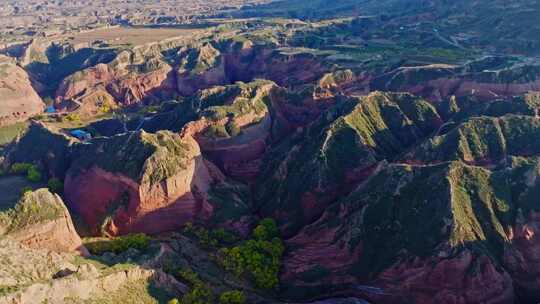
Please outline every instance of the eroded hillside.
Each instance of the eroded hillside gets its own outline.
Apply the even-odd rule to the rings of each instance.
[[[248,7],[214,17],[182,37],[133,46],[103,40],[78,46],[68,40],[39,39],[25,45],[12,57],[0,59],[0,94],[10,112],[0,118],[1,152],[0,189],[7,191],[0,204],[0,263],[8,258],[11,266],[0,270],[0,303],[30,303],[31,299],[56,303],[120,303],[124,301],[147,303],[530,303],[540,302],[538,219],[540,140],[540,63],[536,55],[538,43],[537,26],[529,21],[539,9],[534,1],[343,1],[330,4],[295,0]],[[40,265],[32,272],[21,260]]]

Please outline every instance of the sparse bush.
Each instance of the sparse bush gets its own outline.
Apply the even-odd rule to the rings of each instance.
[[[267,218],[260,221],[258,226],[254,229],[253,234],[254,237],[259,240],[271,240],[271,239],[279,236],[279,231],[277,225],[277,224],[274,219],[268,218]]]
[[[42,176],[40,171],[34,166],[33,166],[28,169],[28,171],[26,177],[28,181],[35,183],[42,181]]]
[[[20,192],[21,196],[24,196],[27,192],[31,192],[34,190],[31,187],[27,186],[26,186],[22,188],[21,187]]]
[[[34,165],[29,163],[16,163],[11,166],[10,173],[12,174],[16,174],[25,175],[27,179],[31,182],[38,182],[42,181],[42,175],[38,168]]]
[[[110,252],[118,254],[128,250],[128,249],[132,248],[140,250],[146,250],[150,243],[150,237],[144,234],[141,233],[137,234],[133,234],[114,238],[105,240],[92,241],[85,243],[86,248],[94,255],[101,255],[106,252]]]
[[[31,167],[33,167],[33,165],[29,163],[15,163],[11,166],[10,173],[15,174],[22,174],[26,175]]]
[[[48,187],[51,192],[55,193],[60,194],[63,192],[64,186],[63,182],[60,179],[56,178],[50,178],[48,182]]]
[[[234,290],[236,291],[231,291],[223,292],[220,296],[219,300],[220,304],[242,304],[246,303],[245,295],[242,291]]]
[[[199,278],[198,274],[191,270],[182,270],[177,273],[179,279],[188,284],[191,288],[189,292],[182,297],[180,303],[185,304],[211,304],[215,303],[215,296],[207,285]]]
[[[153,105],[151,106],[147,106],[142,108],[137,112],[140,114],[144,115],[151,114],[155,114],[159,112],[161,108],[161,106],[157,106]]]
[[[70,122],[79,122],[81,120],[79,115],[74,113],[71,113],[67,115],[63,118],[67,121]]]
[[[221,125],[212,125],[206,130],[205,135],[206,137],[213,138],[224,138],[229,137],[229,134],[226,129],[225,126]]]
[[[105,103],[103,103],[99,108],[99,112],[104,114],[109,113],[113,110],[112,109],[110,105]]]
[[[222,228],[208,230],[202,227],[194,227],[192,223],[188,223],[184,229],[184,233],[190,236],[197,237],[199,244],[203,247],[209,248],[216,247],[220,244],[231,244],[237,241],[237,237],[232,233]]]
[[[218,240],[218,242],[226,244],[231,244],[237,241],[238,241],[238,237],[234,234],[229,231],[228,231],[223,228],[219,228],[211,231],[211,233],[212,237]]]

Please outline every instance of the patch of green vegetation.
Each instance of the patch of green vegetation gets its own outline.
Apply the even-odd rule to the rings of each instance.
[[[196,238],[201,246],[205,248],[215,248],[220,245],[229,245],[234,243],[239,239],[236,235],[222,228],[208,230],[202,227],[196,227],[191,223],[187,223],[183,230],[186,235]]]
[[[491,256],[496,259],[502,257],[505,242],[509,242],[502,224],[509,225],[509,222],[504,223],[504,219],[510,218],[504,215],[510,213],[510,189],[506,183],[499,183],[493,178],[488,170],[456,164],[451,169],[448,178],[452,187],[452,198],[453,196],[452,209],[455,223],[454,228],[450,237],[450,241],[453,246],[462,246],[468,243],[483,242],[482,246],[485,246],[486,254]],[[503,219],[502,223],[499,218]]]
[[[424,100],[408,94],[376,92],[362,98],[337,98],[337,105],[328,111],[300,134],[290,137],[268,154],[257,188],[254,192],[263,209],[265,214],[277,214],[282,207],[289,210],[286,222],[282,224],[288,233],[293,233],[308,221],[302,202],[312,196],[317,197],[317,201],[331,201],[336,199],[331,193],[342,189],[347,173],[354,172],[363,173],[373,169],[379,161],[393,158],[418,143],[431,133],[437,130],[441,119],[434,107]]]
[[[108,138],[96,138],[90,144],[78,146],[78,153],[79,157],[74,163],[73,170],[86,170],[93,166],[97,166],[108,172],[121,173],[135,180],[143,183],[154,184],[158,183],[175,174],[186,167],[186,158],[188,146],[181,140],[179,135],[173,133],[168,131],[160,131],[155,134],[146,133],[142,131],[115,136]]]
[[[53,193],[62,194],[64,189],[64,184],[60,179],[56,178],[50,178],[47,184],[49,190]]]
[[[199,47],[188,50],[184,55],[181,61],[180,68],[184,71],[189,71],[189,74],[196,75],[213,68],[218,67],[223,59],[221,57],[221,53],[209,43],[205,43]]]
[[[3,127],[0,128],[0,146],[4,146],[12,142],[15,138],[23,133],[28,129],[29,125],[29,124],[25,122],[21,122],[9,126]]]
[[[421,50],[420,52],[431,56],[440,60],[440,59],[444,59],[452,62],[453,61],[457,61],[465,59],[470,57],[471,56],[470,52],[459,49],[443,48],[427,48],[429,49]]]
[[[279,278],[278,274],[281,266],[281,258],[284,252],[284,246],[279,236],[276,222],[271,219],[263,219],[253,232],[253,238],[240,245],[230,248],[224,248],[219,251],[222,257],[221,261],[225,269],[239,276],[245,275],[253,280],[257,287],[265,289],[276,289],[279,284]]]
[[[150,243],[150,237],[144,234],[132,234],[130,235],[122,236],[109,239],[85,239],[84,242],[85,247],[89,250],[91,254],[96,255],[101,255],[107,252],[117,253],[116,254],[124,252],[131,248],[139,250],[146,250]]]
[[[268,94],[262,94],[259,89],[263,86],[271,84],[271,82],[260,80],[262,81],[255,81],[248,83],[238,83],[232,86],[231,90],[226,90],[232,92],[238,92],[230,104],[224,106],[223,104],[225,100],[221,99],[221,103],[208,107],[201,112],[201,115],[213,121],[218,121],[225,118],[240,117],[249,114],[261,115],[267,111],[268,98]],[[206,102],[206,104],[212,104],[207,102]]]
[[[34,165],[29,163],[13,163],[15,164],[11,165],[10,172],[12,174],[26,175],[28,173],[29,169],[34,167]]]
[[[62,118],[64,120],[71,123],[77,123],[81,121],[80,115],[75,113],[71,113],[69,114],[68,114]]]
[[[204,136],[213,139],[222,138],[226,138],[230,137],[230,136],[225,126],[221,125],[212,125],[208,127],[204,133]]]
[[[215,296],[208,285],[204,283],[194,271],[188,269],[179,271],[176,275],[179,279],[190,286],[190,291],[182,296],[179,303],[184,304],[211,304],[215,303]]]
[[[20,189],[21,198],[22,196],[23,198],[25,194],[29,192],[32,192],[33,191],[32,187],[28,186],[26,186]]]
[[[243,292],[238,290],[233,290],[235,291],[230,291],[224,292],[220,295],[219,299],[219,303],[222,304],[245,304],[246,300],[245,296]]]
[[[28,169],[27,176],[28,181],[35,183],[42,181],[42,176],[40,171],[35,167],[31,167]]]
[[[42,175],[40,171],[35,165],[28,163],[15,163],[11,166],[10,171],[11,174],[21,175],[25,175],[27,180],[33,183],[37,183],[42,181]]]
[[[426,161],[444,161],[460,159],[470,163],[483,162],[489,162],[494,163],[510,155],[516,156],[536,154],[540,149],[540,144],[529,139],[540,135],[540,125],[533,116],[513,115],[509,114],[499,118],[489,117],[474,117],[467,120],[449,132],[443,135],[434,137],[430,139],[425,143],[417,148],[414,153],[414,158]]]
[[[19,286],[1,285],[0,286],[0,297],[6,295],[16,292],[20,287]]]

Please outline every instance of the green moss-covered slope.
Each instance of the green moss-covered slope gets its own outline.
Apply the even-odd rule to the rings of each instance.
[[[131,178],[136,181],[146,183],[157,183],[173,175],[186,166],[186,161],[188,146],[181,139],[179,135],[166,131],[161,131],[154,134],[139,131],[106,138],[97,138],[90,143],[78,146],[73,155],[73,164],[70,170],[71,174],[96,166],[108,172],[119,173]]]
[[[374,93],[366,97],[357,99],[338,98],[336,106],[328,111],[317,121],[309,127],[286,140],[270,153],[256,192],[263,211],[272,214],[283,208],[290,210],[287,219],[282,219],[293,227],[301,225],[306,211],[301,204],[304,195],[313,195],[320,204],[314,208],[323,208],[325,203],[333,200],[339,195],[350,190],[351,184],[357,181],[380,161],[392,158],[412,145],[437,128],[440,123],[440,118],[434,107],[427,102],[407,94]]]

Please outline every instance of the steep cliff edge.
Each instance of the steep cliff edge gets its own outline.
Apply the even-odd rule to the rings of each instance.
[[[21,199],[13,208],[0,213],[0,231],[9,238],[15,240],[28,247],[39,249],[44,248],[52,251],[61,252],[78,252],[86,256],[88,253],[75,229],[70,215],[61,198],[45,189],[41,189],[33,192],[26,192]]]
[[[152,134],[140,131],[107,138],[97,139],[86,145],[79,146],[74,153],[72,166],[67,173],[65,183],[65,195],[68,205],[78,213],[95,234],[107,234],[114,235],[135,232],[157,233],[180,228],[188,222],[207,221],[217,212],[210,202],[211,198],[209,194],[216,185],[225,184],[225,179],[221,172],[211,163],[204,159],[196,141],[190,136],[182,136],[166,131],[162,131]],[[246,208],[234,201],[230,201],[222,208]]]

